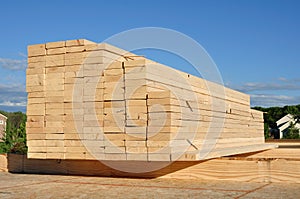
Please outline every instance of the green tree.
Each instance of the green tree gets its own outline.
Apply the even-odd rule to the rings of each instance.
[[[276,129],[277,127],[276,121],[277,121],[286,115],[289,114],[293,115],[293,116],[296,121],[296,122],[300,123],[300,104],[298,105],[289,106],[279,107],[271,107],[267,108],[261,107],[256,107],[252,108],[263,112],[264,112],[265,133],[265,138],[268,138],[269,134],[267,133],[266,124],[272,129]]]
[[[264,133],[265,139],[269,139],[270,138],[270,134],[269,127],[268,123],[264,123]]]
[[[7,116],[7,122],[6,129],[3,139],[2,137],[2,142],[0,142],[0,153],[16,153],[23,154],[27,153],[26,138],[26,115],[21,112],[8,113],[8,112],[1,111],[1,113]]]
[[[287,131],[288,132],[284,134],[283,138],[288,139],[298,139],[300,138],[299,133],[299,129],[294,126],[296,125],[292,122],[291,122],[289,127]]]

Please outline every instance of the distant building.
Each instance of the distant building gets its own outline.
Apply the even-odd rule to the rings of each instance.
[[[0,115],[0,142],[1,140],[1,139],[4,135],[6,128],[6,123],[7,117],[1,114]]]
[[[280,119],[276,122],[278,129],[279,129],[280,139],[283,138],[283,137],[287,132],[289,128],[291,122],[296,125],[294,126],[299,129],[300,129],[300,124],[295,121],[294,117],[290,114],[289,114],[285,116]]]

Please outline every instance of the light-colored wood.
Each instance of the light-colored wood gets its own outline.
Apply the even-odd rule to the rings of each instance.
[[[35,44],[37,45],[32,45],[28,46],[27,51],[28,49],[28,57],[41,56],[46,55],[46,49],[45,44]]]
[[[279,182],[300,183],[300,163],[299,159],[294,159],[294,154],[298,154],[298,149],[290,149],[285,151],[280,149],[276,149],[271,152],[267,151],[241,155],[204,161],[176,161],[169,165],[164,162],[147,162],[145,153],[138,156],[131,154],[127,154],[128,159],[133,159],[133,161],[120,161],[116,164],[123,165],[135,165],[136,168],[144,167],[164,165],[163,168],[153,172],[143,173],[127,173],[110,168],[99,161],[87,160],[82,159],[83,155],[77,155],[82,160],[65,160],[57,161],[58,154],[52,153],[54,158],[50,158],[51,154],[44,157],[49,157],[49,160],[41,159],[27,159],[26,156],[14,154],[8,154],[8,158],[3,157],[8,163],[8,171],[13,172],[40,173],[59,174],[92,175],[105,176],[132,177],[149,178],[154,177],[180,179],[195,179],[218,180],[228,180],[254,182]],[[124,154],[113,154],[106,157],[124,159]],[[36,154],[30,152],[30,155],[35,156]],[[272,152],[272,157],[267,154]],[[39,158],[44,155],[38,154]],[[76,157],[74,153],[72,158]],[[86,154],[85,157],[91,156]],[[284,158],[280,157],[284,154]],[[159,156],[161,159],[163,156]]]
[[[216,144],[208,158],[266,149],[269,145],[263,145],[263,113],[250,109],[250,96],[163,65],[106,44],[98,44],[83,39],[66,41],[52,42],[28,47],[28,63],[26,89],[28,93],[27,122],[27,135],[29,151],[29,158],[87,159],[92,160],[96,157],[88,153],[83,141],[89,141],[90,150],[104,160],[167,161],[179,158],[183,161],[192,161],[200,159],[199,152],[201,148],[206,146],[205,143]],[[180,155],[181,148],[186,146],[186,151]],[[101,140],[101,150],[95,146]]]
[[[46,43],[46,49],[61,48],[66,46],[66,42],[64,41],[59,41],[55,42],[50,42]]]
[[[96,44],[93,42],[89,41],[85,39],[79,39],[75,40],[68,40],[66,41],[66,45],[67,47],[72,46],[81,46],[89,44]]]
[[[65,54],[67,51],[65,47],[63,47],[59,48],[47,49],[47,55],[54,55]]]
[[[65,55],[63,54],[59,55],[47,55],[46,58],[46,67],[51,67],[64,66],[65,60]]]
[[[28,57],[27,61],[28,63],[28,68],[33,68],[29,66],[31,65],[32,63],[32,66],[37,66],[41,64],[41,63],[45,63],[46,61],[46,56],[37,56],[35,57]]]
[[[0,172],[7,172],[8,170],[8,166],[7,155],[5,154],[0,154]]]

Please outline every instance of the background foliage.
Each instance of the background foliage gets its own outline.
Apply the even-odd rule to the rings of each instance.
[[[265,138],[270,138],[270,133],[269,128],[275,128],[277,127],[276,122],[277,121],[286,115],[289,114],[293,115],[297,122],[299,123],[300,121],[300,104],[298,105],[291,106],[277,107],[271,107],[267,108],[259,107],[253,107],[253,109],[259,110],[264,112],[264,120],[265,126],[264,124],[265,132]],[[289,132],[288,132],[286,137],[283,137],[289,139],[294,139],[299,138],[299,129],[295,128],[295,127],[292,123],[290,126]],[[296,135],[297,133],[298,131],[298,136]]]
[[[0,142],[0,153],[12,153],[25,154],[27,153],[26,138],[26,116],[24,113],[20,112],[10,112],[0,111],[0,113],[6,116],[7,116],[7,122],[6,131],[4,137],[2,138],[2,142]]]

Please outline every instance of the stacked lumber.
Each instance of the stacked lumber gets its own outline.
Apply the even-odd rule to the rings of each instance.
[[[125,87],[126,99],[137,100],[146,100],[147,108],[147,129],[139,131],[146,134],[146,143],[148,154],[148,161],[152,161],[185,160],[197,160],[205,158],[219,157],[232,154],[266,149],[267,145],[261,145],[264,143],[263,130],[263,114],[258,111],[250,109],[250,99],[248,95],[229,89],[215,83],[204,81],[206,80],[173,69],[146,59],[139,59],[141,60],[127,61],[123,62],[125,70]],[[136,91],[132,92],[131,85],[139,85]],[[128,105],[129,110],[134,107]]]
[[[95,76],[97,81],[101,71],[97,69],[106,62],[110,60],[114,53],[103,52],[103,47],[86,40],[69,40],[29,46],[28,51],[27,88],[28,95],[27,124],[28,154],[30,158],[57,159],[85,159],[88,155],[87,150],[81,142],[82,139],[90,140],[95,140],[95,132],[92,132],[91,126],[104,126],[97,119],[91,117],[88,111],[90,106],[95,105],[99,118],[103,123],[103,82],[99,82],[98,87],[92,91],[98,93],[93,95],[90,85]],[[87,56],[90,56],[89,62],[83,63]],[[85,131],[86,138],[81,137]]]
[[[264,145],[263,124],[263,116],[261,112],[250,109],[250,99],[248,95],[226,88],[222,86],[171,68],[106,44],[98,44],[85,40],[69,40],[28,46],[27,93],[28,91],[27,122],[28,157],[40,159],[65,159],[154,161],[197,160],[267,149],[271,146]]]

